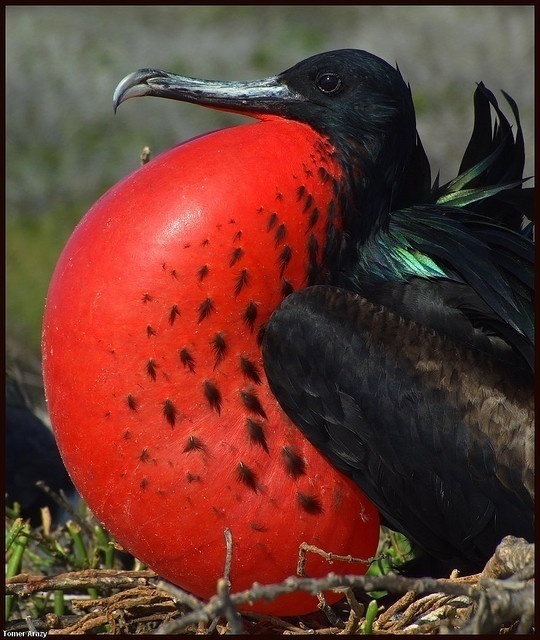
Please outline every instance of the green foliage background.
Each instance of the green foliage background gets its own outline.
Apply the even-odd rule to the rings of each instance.
[[[193,6],[114,6],[11,6],[6,8],[7,186],[6,215],[7,247],[7,286],[6,315],[8,352],[20,365],[27,383],[40,394],[39,348],[42,312],[49,279],[60,251],[79,218],[104,191],[136,166],[142,146],[150,145],[153,155],[202,132],[243,122],[241,117],[165,100],[139,100],[123,105],[115,117],[110,103],[115,85],[128,73],[142,67],[156,67],[193,76],[226,79],[251,79],[274,74],[317,52],[346,47],[366,49],[398,65],[414,92],[420,134],[435,171],[440,169],[443,180],[455,172],[470,133],[472,121],[472,92],[480,79],[493,90],[505,89],[520,105],[528,149],[527,172],[531,176],[533,163],[534,6],[396,6]]]

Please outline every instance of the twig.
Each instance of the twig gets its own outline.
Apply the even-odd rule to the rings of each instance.
[[[226,543],[226,555],[223,575],[224,579],[228,582],[229,586],[231,585],[230,578],[230,574],[232,562],[233,546],[232,532],[227,528],[224,531],[224,535]]]
[[[234,605],[231,598],[229,581],[223,578],[219,578],[217,585],[217,593],[223,604],[222,609],[222,614],[228,621],[230,630],[232,634],[242,634],[244,631],[244,626],[240,615]]]
[[[385,629],[391,620],[399,615],[403,611],[404,611],[413,603],[416,598],[416,593],[413,591],[408,591],[385,611],[381,613],[374,626],[378,630]]]
[[[156,588],[169,594],[177,606],[177,608],[181,606],[186,606],[193,610],[196,610],[204,606],[205,602],[197,598],[190,593],[181,589],[177,586],[163,580],[159,580],[156,585]]]
[[[138,571],[100,570],[87,569],[82,571],[65,573],[54,576],[34,576],[27,574],[20,574],[6,580],[6,593],[25,598],[37,592],[45,592],[59,590],[65,591],[77,589],[99,588],[122,589],[143,585],[147,585],[149,580],[157,578],[157,574],[150,570]]]
[[[352,589],[348,588],[345,592],[345,595],[350,608],[348,619],[340,634],[347,635],[352,635],[358,628],[361,620],[364,616],[365,611],[365,607],[358,602]]]
[[[141,166],[143,166],[149,162],[151,158],[151,151],[149,146],[145,146],[142,150],[140,156],[140,162]]]
[[[359,563],[369,565],[376,559],[372,558],[367,559],[363,558],[356,558],[350,555],[345,556],[334,554],[331,552],[327,552],[314,545],[311,545],[305,542],[302,542],[299,547],[299,555],[297,567],[297,575],[301,576],[305,576],[305,566],[308,552],[314,553],[321,556],[331,565],[334,561],[339,561],[351,563]]]

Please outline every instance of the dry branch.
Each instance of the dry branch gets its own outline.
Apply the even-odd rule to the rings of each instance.
[[[65,573],[54,576],[34,576],[27,574],[20,574],[6,580],[6,594],[27,597],[37,592],[84,590],[91,588],[125,589],[148,584],[150,579],[155,579],[159,576],[152,571],[147,570],[143,571],[97,570],[88,569],[81,571]]]

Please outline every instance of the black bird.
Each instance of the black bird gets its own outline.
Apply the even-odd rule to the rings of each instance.
[[[39,481],[44,482],[49,488],[58,493],[61,489],[69,495],[74,494],[74,487],[62,461],[52,432],[32,410],[16,378],[9,371],[6,376],[6,430],[5,451],[6,473],[6,504],[19,503],[21,516],[29,520],[34,528],[42,523],[41,508],[47,506],[54,520],[60,515],[59,505],[35,484]]]
[[[533,189],[523,188],[524,144],[517,106],[510,96],[503,94],[516,122],[515,133],[493,94],[480,82],[474,95],[475,125],[457,177],[446,184],[431,183],[430,166],[416,130],[412,96],[399,71],[374,55],[359,50],[341,50],[314,56],[263,82],[219,83],[180,77],[160,70],[144,69],[124,79],[115,92],[115,107],[127,98],[146,95],[166,97],[262,117],[277,116],[306,123],[331,141],[345,177],[335,184],[334,223],[329,225],[319,271],[311,273],[307,288],[291,293],[273,314],[265,330],[263,345],[264,368],[274,395],[298,428],[344,473],[351,477],[377,506],[389,525],[403,532],[443,564],[464,569],[479,569],[505,534],[533,538],[533,244],[527,218],[532,216]]]

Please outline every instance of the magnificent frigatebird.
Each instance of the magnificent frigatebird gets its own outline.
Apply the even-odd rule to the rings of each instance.
[[[475,568],[487,559],[504,534],[533,537],[532,366],[532,241],[521,225],[532,208],[532,190],[521,188],[525,148],[516,104],[505,95],[518,125],[515,134],[493,95],[480,83],[475,94],[475,126],[457,178],[444,185],[431,184],[429,163],[417,133],[411,93],[398,70],[366,51],[342,50],[314,56],[271,78],[243,83],[199,80],[147,68],[127,76],[115,90],[114,108],[132,96],[159,96],[251,115],[261,121],[194,140],[155,159],[102,197],[79,226],[60,260],[49,292],[44,327],[44,373],[51,414],[62,454],[78,488],[100,518],[129,550],[195,593],[211,593],[221,530],[228,525],[239,545],[231,576],[239,589],[266,566],[293,567],[282,559],[303,537],[327,547],[357,544],[376,521],[358,486],[393,527],[405,533],[430,554],[454,567]],[[189,514],[205,527],[193,530]]]

